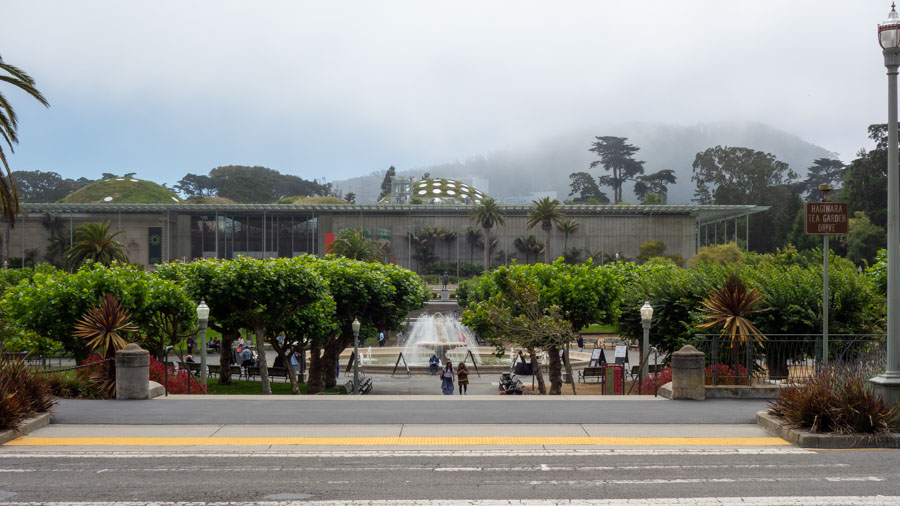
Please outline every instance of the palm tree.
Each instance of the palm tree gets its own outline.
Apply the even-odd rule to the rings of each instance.
[[[526,264],[531,264],[532,255],[537,261],[537,257],[543,252],[543,245],[540,244],[533,234],[528,236],[516,238],[513,245],[521,252],[525,254]]]
[[[74,229],[74,243],[64,254],[65,265],[71,271],[75,271],[83,264],[89,262],[97,262],[107,266],[114,261],[125,263],[129,262],[127,247],[115,239],[121,232],[109,233],[110,224],[86,223]]]
[[[559,231],[564,233],[564,252],[568,250],[567,245],[568,236],[575,233],[579,228],[580,224],[577,220],[573,219],[566,219],[556,224]]]
[[[473,263],[474,249],[477,245],[483,247],[483,234],[481,230],[474,229],[470,226],[471,227],[467,227],[466,235],[466,239],[468,243],[470,248],[470,252],[469,263]]]
[[[474,207],[469,219],[474,222],[480,223],[483,229],[483,237],[490,238],[490,229],[497,225],[504,225],[505,221],[503,211],[494,199],[486,199]],[[485,271],[490,270],[490,239],[484,242],[484,267]]]
[[[18,211],[18,196],[11,175],[9,164],[1,142],[0,145],[0,159],[6,172],[6,177],[0,177],[0,214],[7,217],[12,228],[14,224],[15,216]],[[10,84],[24,91],[33,97],[44,106],[49,107],[49,103],[35,87],[35,82],[29,75],[20,69],[3,61],[0,56],[0,81]],[[10,153],[14,152],[13,144],[18,144],[17,128],[18,124],[18,117],[4,95],[0,91],[0,135],[8,146]]]
[[[551,201],[549,197],[545,197],[539,200],[535,200],[528,214],[527,228],[531,230],[535,225],[540,224],[545,233],[544,246],[544,253],[545,263],[550,263],[550,233],[555,223],[558,227],[564,218],[564,214],[559,209],[560,204],[558,200],[554,199]]]
[[[364,237],[363,229],[348,229],[339,232],[337,238],[331,243],[331,253],[348,258],[368,262],[380,262],[382,259],[383,250],[378,242]]]

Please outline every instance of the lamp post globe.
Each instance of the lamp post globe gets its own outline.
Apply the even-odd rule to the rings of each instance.
[[[900,402],[900,327],[898,319],[900,308],[900,266],[898,256],[900,248],[900,173],[898,173],[897,76],[900,65],[900,17],[893,3],[887,20],[878,25],[878,39],[883,51],[884,61],[888,77],[888,140],[887,191],[888,195],[887,248],[888,263],[887,276],[887,313],[886,361],[885,372],[871,379],[875,391],[889,404]]]
[[[207,327],[210,309],[205,302],[205,299],[201,298],[201,302],[196,309],[198,319],[200,339],[200,352],[201,362],[200,366],[201,378],[201,384],[206,385],[208,376],[207,367],[206,329]]]
[[[353,386],[353,394],[359,394],[359,334],[361,325],[357,318],[355,318],[351,325],[354,337],[354,350],[353,367],[354,371]]]
[[[649,341],[649,333],[651,325],[653,313],[653,309],[648,300],[646,300],[640,310],[643,332],[643,337],[641,349],[641,359],[640,376],[642,380],[647,377],[648,373]]]

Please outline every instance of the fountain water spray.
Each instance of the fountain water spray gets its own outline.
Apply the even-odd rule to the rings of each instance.
[[[404,347],[403,354],[409,365],[427,365],[432,353],[436,353],[444,364],[448,359],[456,363],[463,361],[467,355],[467,351],[471,351],[477,364],[481,365],[481,359],[478,353],[476,339],[472,331],[465,326],[455,316],[445,316],[440,313],[435,313],[431,315],[421,315],[413,325]]]

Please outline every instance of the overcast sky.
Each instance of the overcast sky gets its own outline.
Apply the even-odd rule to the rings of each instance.
[[[103,172],[137,172],[140,177],[173,184],[187,172],[202,173],[225,164],[262,165],[307,178],[334,180],[368,173],[394,165],[401,169],[422,167],[522,145],[586,126],[634,121],[686,124],[747,119],[770,124],[835,152],[848,162],[859,148],[867,145],[865,126],[886,120],[886,78],[875,29],[890,11],[890,1],[711,0],[707,1],[384,1],[82,1],[0,0],[0,56],[30,73],[52,105],[46,111],[23,94],[0,84],[20,115],[20,144],[10,162],[18,170],[53,170],[65,176],[97,178]]]

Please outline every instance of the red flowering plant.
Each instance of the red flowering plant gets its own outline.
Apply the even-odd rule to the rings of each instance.
[[[175,372],[174,366],[170,366],[168,374],[168,392],[172,394],[188,394],[188,384],[190,381],[190,394],[207,394],[206,387],[198,382],[195,378],[191,377],[188,371],[182,368]],[[151,380],[165,386],[166,384],[166,373],[164,364],[151,356],[150,360],[149,375]]]

